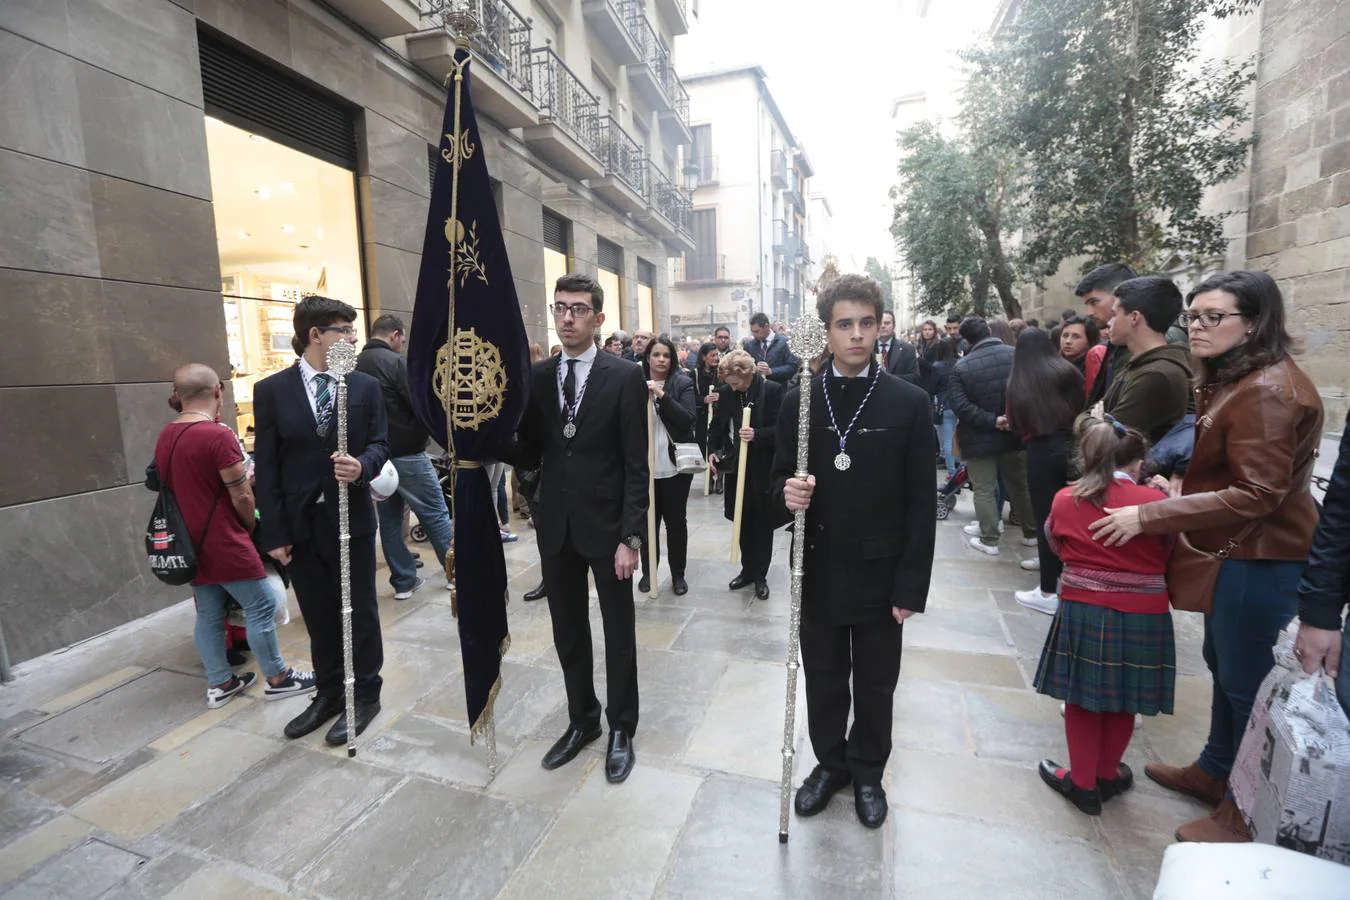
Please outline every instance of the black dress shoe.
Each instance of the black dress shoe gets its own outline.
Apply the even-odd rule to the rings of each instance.
[[[316,730],[330,719],[340,714],[343,710],[343,700],[340,696],[332,697],[319,695],[314,697],[309,706],[301,714],[290,721],[284,728],[284,733],[287,738],[298,739]]]
[[[598,725],[592,730],[584,731],[574,725],[570,725],[563,736],[559,738],[545,755],[541,762],[542,767],[548,770],[556,769],[574,759],[583,747],[599,738],[602,733]]]
[[[674,594],[678,596],[685,595],[689,590],[687,582],[683,576],[673,576],[672,581],[672,589]]]
[[[639,581],[637,589],[639,594],[647,594],[650,590],[650,578],[645,574],[643,574]]]
[[[739,590],[751,585],[754,581],[743,573],[740,573],[729,584],[729,590]]]
[[[630,737],[621,730],[611,730],[606,756],[606,777],[609,782],[615,784],[621,783],[626,780],[633,768],[635,761],[635,756]]]
[[[851,778],[848,773],[832,773],[818,765],[806,779],[796,793],[794,804],[797,815],[805,817],[814,816],[825,809],[833,795],[850,784]]]
[[[378,701],[359,701],[355,701],[356,736],[360,736],[381,709]],[[347,743],[348,737],[348,727],[345,709],[326,734],[325,741],[329,746],[337,746]]]
[[[226,650],[227,664],[231,667],[237,667],[246,664],[247,658],[242,651],[232,649]]]
[[[1054,761],[1046,759],[1039,764],[1038,771],[1041,778],[1047,785],[1070,801],[1081,811],[1089,815],[1100,815],[1102,810],[1101,795],[1097,787],[1085,789],[1074,784],[1067,769],[1058,766]]]
[[[547,595],[545,584],[541,581],[539,585],[534,589],[527,592],[522,596],[525,601],[534,601],[542,599],[546,599]]]
[[[759,600],[767,600],[770,595],[770,590],[767,584],[766,580],[760,579],[755,581],[755,587],[754,591],[755,597]]]
[[[1134,776],[1130,767],[1123,762],[1119,765],[1116,779],[1097,779],[1097,785],[1101,801],[1103,803],[1129,790],[1134,785]]]
[[[855,789],[855,811],[860,821],[865,827],[873,829],[881,827],[886,818],[888,809],[885,792],[880,785],[872,785],[856,784]]]

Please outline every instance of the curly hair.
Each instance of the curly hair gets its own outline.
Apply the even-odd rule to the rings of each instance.
[[[828,327],[831,321],[834,306],[841,301],[853,301],[872,306],[879,324],[885,310],[880,285],[867,275],[847,274],[839,277],[820,291],[817,301],[817,313],[822,322]]]
[[[752,356],[744,350],[738,348],[732,350],[725,355],[721,357],[718,367],[719,376],[724,379],[729,375],[753,375],[756,370],[756,365]]]

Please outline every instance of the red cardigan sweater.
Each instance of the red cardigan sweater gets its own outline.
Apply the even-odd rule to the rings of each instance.
[[[1094,540],[1089,526],[1106,515],[1102,508],[1072,496],[1072,487],[1066,487],[1057,493],[1044,529],[1050,544],[1065,566],[1060,585],[1060,598],[1135,613],[1168,613],[1169,604],[1164,577],[1174,538],[1168,535],[1139,535],[1117,548]],[[1116,508],[1138,505],[1165,499],[1163,492],[1118,478],[1107,490],[1102,507]]]

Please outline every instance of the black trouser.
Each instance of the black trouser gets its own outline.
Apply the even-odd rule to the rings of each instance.
[[[638,696],[633,579],[617,580],[613,556],[590,560],[574,551],[569,536],[558,554],[540,554],[556,649],[563,670],[570,723],[586,732],[599,727],[601,707],[595,693],[593,648],[589,616],[588,570],[594,577],[604,629],[607,683],[606,719],[611,730],[621,730],[632,736],[638,723]]]
[[[336,523],[330,520],[323,505],[317,503],[311,512],[311,539],[293,547],[293,557],[288,569],[311,642],[311,655],[315,670],[318,696],[338,698],[344,695],[343,653],[339,551]],[[354,696],[362,702],[379,701],[382,683],[380,672],[383,660],[382,640],[375,584],[375,538],[374,534],[350,538],[353,663],[355,677]]]
[[[848,773],[859,784],[879,785],[892,748],[893,697],[899,676],[903,627],[891,618],[849,626],[802,619],[800,631],[800,644],[806,692],[809,737],[817,759],[826,770],[836,774]],[[851,704],[854,720],[846,735]],[[854,694],[850,698],[850,675]]]
[[[753,480],[747,479],[746,491],[743,498],[742,517],[740,530],[741,574],[752,580],[765,580],[772,561],[773,535],[776,524],[769,511],[770,498],[766,495],[761,495],[752,492]],[[725,474],[725,492],[733,497],[736,490],[736,475],[734,468]],[[733,504],[728,503],[726,508],[731,509]]]
[[[1044,526],[1049,516],[1055,495],[1067,485],[1072,438],[1068,435],[1055,435],[1033,439],[1027,443],[1027,472],[1029,493],[1036,521],[1040,570],[1040,589],[1044,594],[1058,593],[1058,583],[1063,567],[1060,560],[1049,547]]]
[[[679,474],[655,480],[655,508],[658,525],[658,533],[649,537],[654,540],[658,565],[660,560],[660,545],[659,532],[660,524],[664,522],[669,548],[670,570],[673,577],[683,577],[685,573],[688,543],[687,505],[693,475],[689,474]],[[649,550],[644,542],[640,563],[646,573],[649,562]]]

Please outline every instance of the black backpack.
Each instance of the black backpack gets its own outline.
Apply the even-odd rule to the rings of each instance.
[[[172,489],[169,477],[173,454],[178,442],[189,429],[199,423],[193,423],[182,430],[172,443],[166,462],[166,471],[161,474],[157,501],[151,515],[145,538],[148,565],[153,573],[161,582],[176,586],[188,584],[197,576],[198,558]],[[218,492],[196,544],[201,544],[205,537],[219,497]]]

